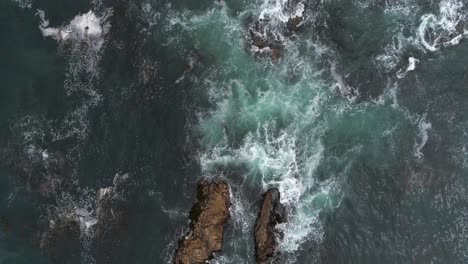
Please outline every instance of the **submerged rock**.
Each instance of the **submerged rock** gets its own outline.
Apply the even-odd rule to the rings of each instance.
[[[42,152],[42,156],[40,162],[31,159],[22,155],[17,145],[11,144],[0,148],[0,161],[14,171],[17,176],[19,181],[23,184],[28,191],[33,193],[37,193],[43,197],[48,198],[61,191],[70,189],[72,179],[72,172],[65,152],[54,147],[52,142],[52,144]]]
[[[3,216],[0,216],[0,226],[5,230],[3,231],[8,231],[10,230],[10,226],[9,222],[7,218]]]
[[[50,221],[48,229],[44,232],[42,234],[40,241],[40,247],[48,256],[51,263],[80,263],[80,237],[81,235],[80,222],[76,214],[70,214],[68,215],[62,216]]]
[[[117,174],[114,178],[112,187],[102,188],[98,191],[97,204],[97,212],[96,216],[97,220],[93,227],[95,231],[97,261],[100,263],[115,263],[116,252],[120,252],[122,249],[121,237],[127,233],[128,225],[128,202],[125,191],[128,191],[129,174]]]
[[[223,238],[225,225],[230,217],[229,207],[231,203],[229,187],[225,181],[208,182],[204,180],[199,183],[197,194],[197,200],[190,212],[190,232],[181,240],[175,253],[174,264],[188,264],[203,263],[213,257],[213,253],[218,252],[222,250]]]
[[[280,202],[280,193],[278,189],[274,188],[268,190],[264,195],[261,207],[255,226],[255,232],[254,236],[255,240],[256,263],[264,263],[277,256],[277,246],[278,244],[277,237],[281,235],[278,229],[276,228],[277,224],[282,223],[287,221],[286,216],[286,209]]]

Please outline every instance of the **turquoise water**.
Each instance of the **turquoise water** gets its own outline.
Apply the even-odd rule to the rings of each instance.
[[[0,99],[1,145],[14,144],[18,158],[29,162],[47,179],[51,178],[47,153],[57,149],[65,153],[69,168],[66,181],[68,185],[47,198],[27,190],[11,167],[5,166],[2,175],[0,214],[14,222],[32,219],[32,230],[12,223],[12,230],[0,236],[0,249],[18,260],[0,260],[6,263],[21,263],[39,252],[25,237],[30,237],[63,212],[78,212],[85,223],[94,220],[96,190],[111,185],[114,174],[128,172],[133,180],[128,192],[129,229],[119,237],[111,263],[169,263],[192,202],[197,180],[202,177],[227,179],[232,189],[232,218],[227,231],[223,253],[215,258],[214,263],[254,263],[253,228],[261,192],[271,187],[280,188],[282,201],[288,208],[288,222],[279,226],[285,233],[279,247],[282,253],[281,263],[467,263],[468,227],[464,209],[468,202],[466,177],[468,162],[466,64],[468,57],[468,4],[461,0],[419,1],[415,0],[387,1],[235,1],[68,1],[64,2],[3,0],[1,10],[2,54],[1,69],[3,82]],[[267,19],[268,27],[283,45],[279,59],[256,53],[249,43],[250,22],[260,18]],[[83,236],[79,263],[96,263],[90,235]],[[285,22],[302,7],[304,23],[297,32],[287,33]],[[83,25],[88,26],[88,37],[83,37]]]

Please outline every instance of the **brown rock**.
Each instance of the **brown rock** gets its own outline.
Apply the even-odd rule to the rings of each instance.
[[[284,206],[280,202],[280,193],[278,189],[274,188],[268,190],[264,195],[260,211],[255,226],[255,245],[256,259],[257,263],[264,263],[277,255],[277,245],[278,243],[277,238],[280,234],[276,227],[278,224],[286,221],[286,211]]]
[[[221,251],[222,249],[224,229],[230,215],[229,209],[230,205],[230,194],[228,184],[224,181],[208,182],[204,180],[198,184],[197,200],[190,212],[190,232],[180,241],[175,254],[174,264],[191,264],[204,263],[208,260],[213,258],[213,253]]]

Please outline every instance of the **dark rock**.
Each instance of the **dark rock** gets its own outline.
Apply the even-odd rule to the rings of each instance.
[[[93,226],[95,233],[97,260],[98,263],[114,263],[118,262],[113,258],[117,256],[116,252],[121,252],[122,248],[122,239],[123,235],[127,234],[128,226],[128,203],[126,194],[129,178],[129,174],[117,174],[114,178],[112,187],[102,188],[98,191],[97,204],[97,212],[96,216],[97,220],[95,225]]]
[[[270,56],[274,60],[280,59],[284,47],[282,35],[275,33],[271,28],[270,21],[266,19],[258,19],[253,22],[249,28],[249,44],[251,45],[251,49],[254,54],[259,55],[265,54]]]
[[[0,161],[13,170],[18,177],[18,180],[23,184],[29,192],[37,193],[44,197],[49,197],[62,190],[67,190],[71,185],[72,171],[68,160],[64,151],[51,147],[47,148],[42,154],[43,162],[34,162],[21,155],[17,145],[9,144],[0,148]]]
[[[255,245],[256,259],[257,263],[264,263],[271,259],[276,257],[277,255],[278,236],[281,236],[280,232],[276,229],[277,224],[282,223],[287,221],[286,216],[286,209],[280,202],[280,193],[278,189],[274,188],[268,190],[264,195],[259,215],[256,221],[254,239],[255,237]]]
[[[231,203],[229,187],[225,181],[217,181],[213,182],[201,181],[198,186],[197,196],[197,200],[190,212],[190,231],[184,238],[179,241],[178,247],[175,253],[174,264],[187,264],[204,263],[208,260],[213,258],[213,253],[222,251],[224,228],[230,216],[229,208]]]
[[[48,229],[42,234],[40,242],[40,247],[48,256],[52,264],[53,263],[80,263],[80,234],[81,236],[80,222],[78,218],[75,214],[70,214],[50,221]]]
[[[11,227],[10,226],[8,219],[6,217],[0,216],[0,226],[3,227],[3,228],[5,231],[9,231]]]
[[[456,28],[456,30],[458,34],[464,34],[465,32],[465,30],[466,22],[462,20],[461,20],[457,23]]]
[[[293,35],[301,29],[304,23],[304,19],[303,15],[304,9],[304,5],[300,2],[296,7],[292,8],[286,7],[285,13],[289,18],[287,22],[283,22],[278,20],[273,20],[266,18],[261,18],[251,21],[248,30],[248,42],[250,45],[250,50],[256,55],[268,55],[274,61],[278,60],[282,55],[284,50],[286,37],[289,37]]]
[[[303,17],[301,16],[292,16],[294,17],[290,17],[286,25],[289,32],[296,32],[301,28],[303,20]]]

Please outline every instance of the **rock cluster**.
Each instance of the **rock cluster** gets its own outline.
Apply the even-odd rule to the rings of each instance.
[[[284,21],[282,20],[267,18],[263,17],[252,21],[249,23],[248,34],[248,42],[250,46],[250,50],[257,55],[262,55],[266,54],[270,56],[273,61],[278,60],[283,54],[285,37],[290,36],[299,31],[304,23],[304,18],[303,14],[304,10],[304,5],[300,3],[292,10],[284,10],[288,19]]]
[[[204,180],[199,183],[198,187],[197,200],[190,212],[190,219],[191,221],[190,230],[184,238],[179,243],[174,259],[174,264],[193,264],[204,263],[213,258],[213,253],[222,251],[224,229],[229,216],[230,196],[228,184],[224,181],[210,182]],[[255,244],[255,257],[257,263],[266,263],[269,261],[278,261],[279,254],[277,250],[278,240],[282,235],[276,226],[287,221],[287,215],[285,206],[280,203],[280,193],[278,189],[272,188],[267,191],[263,196],[259,214],[255,224],[254,236]]]
[[[174,259],[174,264],[188,264],[203,263],[212,258],[214,253],[222,250],[223,237],[225,226],[230,216],[229,208],[231,203],[230,200],[230,193],[228,184],[224,181],[215,181],[211,182],[205,181],[201,181],[198,186],[197,196],[197,200],[190,212],[190,231],[179,243]]]
[[[286,209],[280,202],[280,193],[278,189],[274,188],[268,190],[264,195],[263,201],[261,207],[255,226],[255,234],[254,232],[256,259],[257,263],[264,263],[271,259],[276,257],[277,253],[277,243],[278,245],[277,237],[281,235],[276,226],[280,223],[286,222]]]

